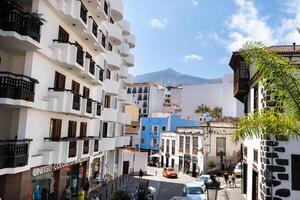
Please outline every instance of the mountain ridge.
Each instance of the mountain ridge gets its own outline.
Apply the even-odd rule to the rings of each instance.
[[[135,77],[134,76],[134,81],[137,82],[158,82],[164,84],[168,86],[191,85],[209,84],[220,83],[221,83],[222,79],[221,78],[213,79],[208,79],[190,75],[180,73],[170,68],[166,68],[168,69],[163,70],[139,75]]]

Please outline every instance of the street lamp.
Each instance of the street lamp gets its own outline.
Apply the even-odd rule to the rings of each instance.
[[[210,176],[211,180],[210,182],[205,183],[207,194],[207,200],[217,200],[217,196],[219,187],[220,185],[218,181],[217,181],[215,176],[212,175]]]

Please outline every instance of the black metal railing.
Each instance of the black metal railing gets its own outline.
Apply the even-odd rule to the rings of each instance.
[[[94,20],[93,21],[92,28],[92,32],[97,39],[98,33],[98,26]]]
[[[86,23],[87,23],[87,10],[85,6],[84,7],[83,3],[81,3],[80,16],[81,19]]]
[[[81,96],[79,94],[73,93],[73,100],[72,109],[76,110],[80,110],[80,100]]]
[[[87,97],[86,110],[87,113],[92,113],[92,104],[93,100],[88,98]]]
[[[90,58],[89,72],[90,73],[93,75],[95,75],[95,61],[91,59]]]
[[[97,106],[96,115],[100,116],[101,114],[101,108],[102,110],[101,105],[100,103],[97,103]]]
[[[75,157],[77,154],[77,142],[75,141],[70,141],[69,144],[69,148],[68,155],[69,159],[71,157]]]
[[[11,140],[7,141],[0,141],[0,169],[7,168],[12,168],[26,166],[28,163],[28,156],[29,142],[32,140]]]
[[[6,98],[24,100],[33,102],[34,100],[35,93],[34,92],[35,88],[35,84],[39,82],[37,80],[27,76],[19,74],[17,74],[9,72],[0,72],[0,98]]]
[[[96,139],[94,141],[94,152],[97,152],[99,149],[99,141],[100,140]]]
[[[104,70],[99,66],[98,65],[99,69],[99,80],[103,82],[104,78]]]
[[[83,154],[88,154],[89,152],[89,140],[84,140],[83,145]]]
[[[28,36],[35,40],[39,42],[40,40],[40,27],[42,24],[37,17],[34,16],[30,13],[26,13],[16,9],[12,9],[14,10],[8,10],[1,13],[0,14],[0,29],[4,30],[5,31],[14,31],[22,35]]]

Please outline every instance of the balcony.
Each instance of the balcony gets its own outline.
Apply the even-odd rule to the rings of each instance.
[[[123,6],[124,8],[122,0],[109,0],[111,8],[111,14],[115,22],[119,21],[123,19]]]
[[[81,116],[82,114],[82,105],[81,107],[82,101],[82,97],[78,94],[75,93],[70,90],[66,90],[58,91],[51,88],[49,89],[48,102],[48,107],[49,111],[64,113],[70,113],[72,114]]]
[[[126,101],[127,95],[127,90],[125,89],[120,89],[119,91],[118,100],[122,101]]]
[[[123,38],[122,34],[122,30],[121,29],[117,24],[107,23],[108,33],[109,37],[109,41],[110,41],[112,45],[116,46],[121,44]]]
[[[134,65],[134,56],[131,54],[129,54],[129,56],[125,58],[125,65],[129,67],[133,67]]]
[[[118,115],[118,122],[122,124],[129,125],[131,124],[131,117],[126,113],[120,112]]]
[[[87,20],[87,27],[86,34],[86,38],[90,43],[96,45],[94,46],[98,45],[98,26],[96,22],[94,21],[93,17],[89,16]]]
[[[116,147],[121,147],[128,146],[130,143],[130,137],[128,136],[118,136],[120,137],[116,137]]]
[[[0,13],[0,39],[1,47],[8,48],[6,49],[21,51],[19,50],[26,51],[33,51],[38,49],[39,47],[41,22],[35,17],[30,13],[25,13],[15,9],[6,12]]]
[[[121,66],[122,62],[120,55],[117,53],[116,52],[108,51],[107,53],[106,51],[106,56],[107,66],[113,71],[119,70]]]
[[[123,36],[128,36],[130,35],[130,31],[131,27],[130,26],[130,22],[126,21],[128,20],[123,20],[119,22],[118,23],[120,27],[121,27]]]
[[[17,104],[24,105],[28,105],[24,102],[18,101],[16,100],[20,100],[30,102],[34,102],[35,92],[35,84],[39,82],[37,80],[27,76],[19,74],[17,74],[9,72],[0,72],[0,103],[7,104],[13,104],[13,105]]]
[[[127,79],[128,75],[128,68],[126,66],[122,65],[119,72],[121,72],[119,74],[119,78],[123,79]]]
[[[102,138],[99,143],[99,151],[103,151],[102,152],[104,151],[115,150],[116,142],[116,138]]]
[[[103,111],[103,119],[104,121],[113,122],[117,122],[118,120],[118,110],[113,108],[104,108]]]
[[[104,11],[104,1],[102,0],[82,0],[82,1],[87,8],[90,13],[93,13],[94,16],[98,16],[96,17],[100,20],[99,21],[103,20],[107,20],[107,16]]]
[[[118,95],[119,93],[120,86],[120,82],[119,82],[115,80],[109,79],[105,79],[104,82],[104,89],[107,94],[112,95]]]
[[[6,140],[1,140],[0,143],[0,169],[11,168],[23,167],[27,165],[28,165],[28,160],[29,144],[31,140],[10,140],[4,141]]]
[[[136,40],[134,35],[130,34],[131,35],[127,36],[126,40],[129,45],[129,49],[130,47],[131,49],[135,47],[135,40]]]
[[[52,58],[70,70],[74,70],[76,72],[83,72],[84,68],[83,66],[84,60],[84,52],[78,47],[77,47],[75,43],[54,40],[52,45],[53,53]]]
[[[122,43],[119,48],[121,56],[124,57],[128,57],[130,53],[129,52],[129,45],[126,43]]]

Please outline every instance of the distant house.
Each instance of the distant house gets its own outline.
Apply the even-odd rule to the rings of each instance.
[[[222,169],[232,167],[241,159],[240,148],[240,143],[236,143],[232,141],[231,134],[235,127],[235,123],[231,122],[209,122],[199,125],[201,126],[187,127],[177,127],[176,131],[166,132],[161,132],[161,155],[160,162],[162,167],[173,167],[177,170],[186,173],[192,172],[192,174]]]

